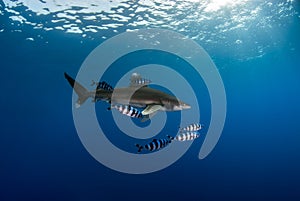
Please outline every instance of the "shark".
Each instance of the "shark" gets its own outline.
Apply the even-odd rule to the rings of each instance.
[[[120,104],[123,105],[129,105],[135,107],[143,108],[142,115],[148,115],[153,116],[159,111],[179,111],[192,108],[190,105],[180,100],[176,97],[160,90],[149,87],[151,81],[147,79],[142,78],[138,73],[133,73],[131,76],[129,86],[126,87],[116,88],[115,89],[104,81],[97,83],[97,88],[94,90],[89,90],[79,83],[66,73],[64,73],[65,78],[74,90],[78,96],[78,99],[75,106],[78,108],[88,99],[91,97],[93,102],[104,101],[110,103],[112,106]]]

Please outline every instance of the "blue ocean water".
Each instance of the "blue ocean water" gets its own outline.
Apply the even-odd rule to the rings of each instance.
[[[4,1],[0,3],[1,77],[1,120],[0,151],[1,155],[0,176],[0,200],[116,200],[120,199],[141,200],[261,200],[299,200],[300,162],[300,105],[300,63],[299,59],[300,47],[298,36],[300,31],[299,1],[221,1],[165,1],[110,1],[101,2],[93,1],[86,5],[77,1],[66,3],[62,1],[40,1],[33,3],[21,1]],[[183,157],[167,168],[157,172],[141,175],[124,174],[110,169],[99,163],[86,151],[79,138],[73,122],[72,109],[72,91],[62,74],[66,72],[75,77],[83,62],[93,49],[110,38],[123,32],[143,28],[160,28],[176,31],[194,40],[206,50],[216,64],[225,86],[227,101],[227,112],[225,126],[218,144],[206,159],[199,160],[198,155],[203,138],[193,144]],[[140,65],[148,61],[167,64],[174,67],[179,64],[155,52],[141,52],[141,55],[125,62]],[[203,82],[197,90],[201,108],[201,121],[209,126],[210,116],[209,96]],[[121,142],[115,137],[111,140],[116,142],[119,146],[130,151],[130,146],[124,147],[126,136],[120,136]],[[101,115],[101,110],[106,108],[105,103],[96,103],[97,115]],[[107,75],[106,81],[113,80],[119,75],[117,70]],[[202,81],[193,78],[193,73],[188,71],[183,74],[193,82]],[[179,118],[176,114],[171,114],[172,122]],[[105,126],[113,128],[113,123]]]

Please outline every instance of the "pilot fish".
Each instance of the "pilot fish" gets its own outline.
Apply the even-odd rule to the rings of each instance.
[[[97,85],[96,86],[96,91],[99,90],[97,91],[102,90],[104,90],[104,92],[109,94],[109,93],[113,92],[114,88],[106,82],[104,81],[99,82],[95,82],[93,79],[92,82],[91,86]],[[95,96],[93,100],[93,102],[96,102],[100,100],[105,101],[110,103],[110,101],[108,97],[104,98],[102,98],[104,97],[100,98],[96,96]]]
[[[116,109],[121,113],[128,116],[136,118],[143,118],[143,117],[142,113],[138,109],[133,107],[129,105],[123,105],[120,104],[116,105],[112,105],[112,107]],[[108,109],[110,109],[109,107]]]
[[[195,124],[191,124],[185,127],[180,129],[180,132],[184,132],[188,131],[192,132],[193,131],[197,131],[201,129],[202,129],[203,125],[202,124],[194,123]]]
[[[174,140],[179,141],[188,141],[193,140],[199,137],[199,133],[195,132],[188,132],[184,133],[180,133],[175,136]]]
[[[143,150],[141,149],[145,149],[149,151],[153,151],[161,149],[165,147],[169,144],[171,143],[174,138],[170,136],[166,136],[169,138],[159,139],[154,139],[149,143],[143,146],[138,144],[136,144],[136,146],[138,149],[138,153],[139,153]]]
[[[101,89],[108,91],[113,91],[114,88],[106,82],[104,81],[99,82],[95,82],[93,79],[92,82],[91,86],[96,85],[96,90]]]
[[[151,83],[151,80],[143,78],[138,74],[137,73],[133,73],[130,80],[130,85],[133,86],[142,86],[147,85]]]

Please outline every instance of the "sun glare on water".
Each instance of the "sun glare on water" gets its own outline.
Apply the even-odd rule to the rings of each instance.
[[[214,12],[219,10],[220,9],[225,8],[229,8],[234,7],[239,5],[243,5],[249,0],[210,0],[207,5],[205,9],[206,12]]]
[[[159,28],[173,30],[185,35],[190,38],[202,44],[211,52],[216,51],[223,55],[229,53],[225,50],[230,49],[234,51],[230,53],[230,58],[234,55],[240,59],[248,59],[254,57],[260,57],[273,48],[278,48],[281,41],[285,40],[284,33],[279,30],[286,30],[290,24],[294,22],[295,16],[298,18],[299,14],[297,10],[297,0],[264,1],[256,0],[143,0],[136,1],[128,0],[91,0],[87,1],[77,0],[42,0],[38,1],[22,0],[2,0],[3,4],[0,4],[0,15],[7,19],[9,27],[0,27],[0,32],[23,32],[25,26],[33,30],[27,38],[27,42],[38,40],[42,40],[47,41],[47,33],[53,31],[68,34],[76,35],[81,44],[87,41],[96,39],[98,42],[106,39],[118,33],[148,28]]]

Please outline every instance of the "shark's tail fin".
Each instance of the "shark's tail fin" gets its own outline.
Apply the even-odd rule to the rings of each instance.
[[[66,73],[64,73],[64,75],[67,80],[71,86],[75,91],[78,96],[78,98],[77,102],[75,106],[76,106],[76,108],[80,107],[91,95],[91,94],[87,89],[77,82],[71,77]]]

